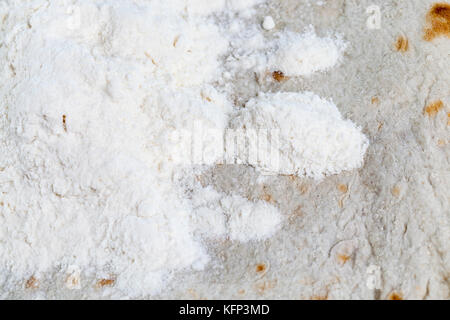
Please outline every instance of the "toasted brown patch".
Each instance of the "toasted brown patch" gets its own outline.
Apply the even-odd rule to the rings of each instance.
[[[299,205],[293,210],[292,215],[298,217],[303,216],[302,206],[300,205]]]
[[[261,273],[265,271],[266,271],[266,265],[264,264],[258,264],[256,267],[256,272]]]
[[[101,279],[97,281],[96,286],[97,288],[108,287],[113,286],[115,283],[115,279],[110,278],[108,279]]]
[[[62,118],[63,128],[66,133],[67,131],[66,116],[67,115],[63,115]]]
[[[277,82],[281,82],[286,80],[286,77],[282,71],[274,71],[272,74],[273,79],[277,81]]]
[[[178,36],[176,36],[173,42],[173,47],[177,47],[176,46],[178,42],[180,37]]]
[[[396,41],[395,46],[396,50],[400,52],[405,52],[409,50],[409,41],[406,37],[402,36],[399,36]]]
[[[403,300],[403,296],[402,293],[393,292],[388,296],[388,300]]]
[[[263,186],[263,191],[261,196],[261,200],[265,201],[269,203],[274,204],[276,203],[276,201],[270,193],[267,186]]]
[[[338,262],[343,265],[349,260],[350,260],[351,256],[344,254],[338,254],[337,257]]]
[[[374,104],[379,104],[380,101],[378,97],[375,96],[371,98],[371,103]]]
[[[435,3],[427,14],[427,26],[425,29],[425,34],[424,38],[426,41],[430,41],[437,37],[444,36],[450,39],[450,4],[446,3]]]
[[[155,61],[151,56],[149,53],[145,52],[144,51],[145,56],[150,59],[153,65],[157,66],[156,62]]]
[[[342,193],[347,193],[348,189],[348,186],[344,184],[338,184],[337,189],[338,187],[338,190]]]
[[[26,281],[25,288],[28,289],[37,289],[39,287],[40,283],[38,279],[37,279],[33,276],[32,276]]]
[[[298,186],[298,189],[302,195],[306,193],[308,190],[308,186],[306,184],[302,184]]]
[[[328,300],[328,294],[324,295],[316,295],[311,297],[310,300]]]
[[[273,203],[275,202],[273,198],[270,194],[265,194],[262,196],[262,200],[263,200],[269,203]]]
[[[432,103],[425,107],[424,112],[430,117],[435,117],[437,114],[443,107],[444,106],[442,101],[440,100],[439,100]]]
[[[400,189],[398,186],[394,186],[392,190],[391,191],[392,195],[396,197],[399,197],[400,195],[401,190]]]
[[[242,289],[238,291],[238,294],[242,295],[245,294],[245,290],[243,289]]]
[[[450,126],[450,112],[448,113],[447,114],[447,126]]]

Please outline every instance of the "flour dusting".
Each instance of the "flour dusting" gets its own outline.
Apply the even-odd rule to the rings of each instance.
[[[117,295],[123,297],[145,296],[160,293],[176,272],[205,269],[211,260],[207,244],[212,239],[227,239],[244,242],[266,239],[281,228],[284,217],[279,207],[261,200],[254,201],[238,194],[228,194],[197,184],[195,170],[223,163],[228,151],[211,156],[207,151],[215,147],[217,140],[206,134],[201,136],[202,153],[210,156],[200,162],[192,160],[194,125],[217,131],[222,138],[227,130],[245,125],[249,128],[281,129],[279,151],[281,159],[280,166],[260,167],[276,174],[292,174],[317,178],[361,167],[368,141],[351,121],[343,119],[334,104],[311,93],[261,94],[247,103],[245,110],[234,104],[233,78],[244,70],[264,71],[277,69],[289,76],[304,76],[329,69],[341,61],[344,44],[339,38],[320,38],[310,30],[301,35],[285,29],[271,38],[259,23],[250,25],[250,19],[263,1],[206,0],[146,1],[111,0],[99,1],[24,1],[14,0],[0,5],[0,58],[2,65],[0,76],[0,279],[4,292],[17,290],[32,278],[36,284],[49,273],[61,274],[69,290],[91,285],[83,279],[111,276]],[[181,173],[185,175],[183,184],[174,178]],[[265,29],[271,29],[275,26],[266,20]]]

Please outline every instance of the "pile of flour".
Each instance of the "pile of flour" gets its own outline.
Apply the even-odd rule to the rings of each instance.
[[[247,150],[240,144],[236,157],[238,161],[272,173],[306,175],[317,179],[361,166],[368,141],[355,125],[342,117],[334,104],[311,93],[295,93],[261,94],[248,102],[244,110],[234,105],[232,79],[243,70],[252,70],[271,81],[270,72],[278,71],[290,76],[306,76],[317,71],[325,71],[340,62],[345,45],[339,37],[318,38],[311,28],[302,35],[286,30],[269,37],[261,26],[248,23],[262,1],[188,0],[160,1],[102,0],[24,1],[15,0],[0,3],[0,180],[0,282],[4,291],[18,290],[31,282],[35,288],[48,272],[65,274],[67,288],[77,287],[87,278],[112,278],[118,294],[132,297],[159,293],[175,271],[206,268],[209,260],[205,242],[225,238],[242,242],[265,239],[278,230],[283,222],[283,216],[278,207],[263,201],[251,201],[238,194],[225,194],[198,183],[195,178],[199,170],[226,162],[228,151],[225,144],[221,152],[211,152],[227,131],[244,127],[280,131],[277,150],[280,156],[279,165],[260,165],[245,157]],[[194,135],[202,143],[192,144]],[[219,134],[210,136],[209,129]]]

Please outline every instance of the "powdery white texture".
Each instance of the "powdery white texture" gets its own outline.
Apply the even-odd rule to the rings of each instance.
[[[262,27],[266,30],[271,30],[275,27],[275,23],[272,17],[270,16],[266,16],[263,21],[262,23]]]
[[[0,158],[2,192],[0,213],[1,267],[23,281],[32,275],[76,265],[80,267],[82,279],[98,272],[119,275],[114,287],[124,294],[133,296],[159,292],[172,272],[189,268],[203,268],[208,260],[205,249],[192,235],[189,207],[180,195],[183,191],[169,179],[174,169],[171,163],[184,156],[185,149],[171,143],[169,133],[196,121],[207,127],[226,127],[229,106],[215,89],[200,85],[217,76],[218,58],[226,48],[226,41],[219,35],[215,26],[200,18],[189,23],[181,17],[177,7],[163,6],[158,1],[139,8],[129,1],[96,3],[80,0],[75,8],[81,21],[68,23],[68,6],[63,2],[34,7],[11,6],[6,26],[6,45],[1,57],[11,56],[11,67],[3,70],[1,96],[7,106],[2,113],[1,147]],[[32,28],[15,32],[20,21],[26,21],[25,9],[37,11],[29,20]],[[209,102],[202,98],[203,91],[219,103]]]
[[[180,142],[172,133],[191,131],[193,123],[220,131],[225,130],[232,107],[225,94],[208,84],[221,75],[220,58],[228,51],[228,42],[219,31],[219,26],[203,16],[199,10],[188,19],[183,18],[188,2],[149,1],[138,6],[132,1],[79,1],[74,2],[14,1],[9,5],[7,18],[2,25],[1,59],[7,62],[1,72],[0,96],[2,103],[0,139],[0,182],[2,186],[0,214],[0,265],[3,272],[10,272],[21,286],[30,276],[58,270],[65,274],[74,267],[79,268],[81,279],[99,274],[117,275],[114,287],[126,297],[158,293],[174,272],[190,268],[203,269],[209,259],[202,244],[195,239],[191,207],[183,189],[171,179],[178,167],[190,164],[190,140]],[[225,7],[203,1],[208,13]],[[211,142],[204,138],[206,146]]]
[[[318,37],[315,33],[312,27],[308,30],[301,34],[288,31],[279,34],[273,44],[274,48],[274,52],[268,56],[268,63],[272,71],[280,71],[287,76],[308,76],[318,71],[325,71],[337,65],[341,58],[346,46],[344,41],[339,38],[323,37]]]
[[[204,188],[197,188],[193,196],[192,201],[194,208],[194,224],[197,228],[197,232],[208,238],[217,239],[225,237],[235,241],[246,242],[254,240],[262,240],[268,238],[281,228],[282,216],[278,208],[264,201],[251,201],[237,194],[226,195],[218,192],[211,187]]]
[[[276,71],[280,71],[286,76],[295,77],[302,76],[306,77],[311,75],[316,72],[327,71],[341,62],[343,58],[343,54],[347,45],[340,35],[323,37],[319,37],[311,25],[302,33],[298,33],[288,30],[284,30],[276,33],[272,39],[267,40],[261,30],[261,26],[252,24],[250,26],[245,19],[233,21],[229,27],[230,46],[233,48],[233,54],[227,57],[225,66],[227,71],[232,74],[246,70],[255,72],[260,76]],[[271,26],[275,22],[269,20],[265,26]],[[264,28],[264,20],[262,27]]]
[[[241,160],[263,170],[275,173],[290,174],[321,179],[326,175],[338,174],[343,171],[361,167],[369,142],[357,126],[349,120],[344,120],[334,103],[309,92],[302,93],[263,93],[248,102],[245,107],[232,122],[232,127],[236,129],[245,127],[253,129],[257,132],[261,130],[272,130],[274,136],[279,139],[266,144],[267,148],[277,148],[277,156],[274,160],[259,162],[262,159],[248,158],[240,152]],[[266,154],[270,154],[271,150],[267,150]]]
[[[221,201],[221,206],[224,208],[225,212],[229,212],[229,219],[228,223],[229,233],[229,237],[233,240],[244,242],[251,240],[262,240],[274,234],[280,227],[282,219],[278,209],[264,201],[251,202],[244,198],[238,195],[226,197]]]
[[[191,7],[188,1],[51,1],[40,0],[25,2],[17,0],[2,4],[0,60],[4,62],[0,71],[0,186],[0,269],[14,280],[2,286],[6,290],[17,291],[30,276],[54,272],[69,274],[73,268],[79,269],[79,281],[102,274],[116,275],[114,287],[119,296],[143,296],[160,292],[174,273],[184,270],[204,269],[209,259],[206,249],[196,237],[197,229],[210,228],[218,236],[244,241],[266,238],[280,227],[281,219],[278,209],[264,202],[253,202],[236,195],[219,194],[208,206],[193,207],[184,187],[172,179],[179,169],[189,166],[190,141],[179,140],[172,133],[190,131],[193,123],[222,132],[228,125],[233,109],[227,86],[216,88],[212,85],[225,71],[222,58],[238,48],[229,42],[233,34],[244,34],[246,24],[234,17],[230,22],[218,23],[204,15],[217,12],[233,18],[238,8],[243,16],[252,14],[251,6],[262,1],[197,1]],[[249,52],[265,44],[261,35],[243,51]],[[202,137],[207,149],[216,142]],[[281,119],[273,117],[273,126],[281,125]],[[213,157],[207,164],[214,164],[219,160]],[[227,33],[231,23],[235,33]]]

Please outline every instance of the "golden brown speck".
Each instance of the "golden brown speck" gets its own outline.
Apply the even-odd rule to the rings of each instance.
[[[145,56],[151,60],[152,64],[154,64],[156,66],[157,65],[155,61],[151,56],[149,53],[145,52],[144,51]]]
[[[63,115],[62,118],[63,128],[66,133],[67,131],[66,116],[67,115]]]
[[[173,42],[173,47],[176,47],[177,44],[179,39],[179,36],[175,37],[175,38]]]
[[[396,50],[400,52],[405,52],[409,50],[409,41],[406,37],[402,36],[399,36],[396,41],[395,46]]]
[[[375,96],[371,98],[371,103],[374,104],[379,104],[380,101],[378,97]]]
[[[429,117],[435,117],[437,114],[443,107],[444,106],[442,101],[440,100],[439,100],[432,103],[427,106],[426,107],[424,111]]]
[[[298,189],[302,195],[306,193],[308,190],[308,186],[306,184],[302,184],[298,186]]]
[[[396,197],[399,197],[400,195],[401,190],[400,189],[398,186],[394,186],[392,190],[391,191],[392,195]]]
[[[273,204],[277,202],[275,200],[268,190],[268,188],[267,186],[263,186],[263,192],[261,198],[262,200]]]
[[[450,39],[450,4],[446,3],[436,3],[430,10],[427,15],[427,26],[425,29],[425,34],[424,38],[426,41],[430,41],[437,37],[444,36]]]
[[[287,79],[286,78],[286,77],[282,71],[274,71],[272,74],[273,79],[277,81],[277,82],[281,82]]]
[[[393,292],[388,296],[388,300],[403,300],[403,295],[401,293]]]
[[[110,278],[108,279],[101,279],[97,281],[96,286],[97,288],[108,287],[113,286],[115,283],[115,279]]]
[[[347,193],[348,189],[348,186],[344,184],[338,184],[337,189],[338,187],[338,190],[342,193]]]
[[[258,264],[256,267],[256,272],[261,273],[265,271],[266,269],[266,265],[264,264]]]
[[[337,257],[338,262],[342,265],[343,265],[349,260],[350,260],[351,257],[349,255],[343,254],[338,254]]]
[[[39,280],[37,279],[33,276],[32,276],[26,281],[25,288],[28,289],[37,289],[39,286]]]

